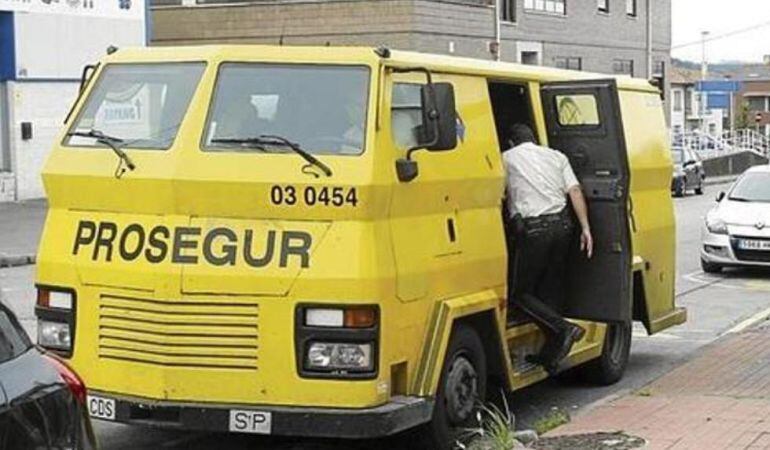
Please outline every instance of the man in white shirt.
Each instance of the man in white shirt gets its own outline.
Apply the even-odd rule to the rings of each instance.
[[[541,365],[551,373],[555,373],[562,359],[568,355],[573,344],[584,337],[584,329],[565,320],[559,313],[564,302],[567,259],[574,228],[574,221],[568,207],[568,196],[581,228],[580,235],[581,250],[590,258],[593,252],[593,240],[588,219],[587,206],[578,181],[565,155],[553,149],[536,145],[534,133],[527,125],[517,124],[510,128],[509,136],[511,148],[502,154],[506,177],[507,208],[510,222],[509,240],[514,256],[509,273],[509,305],[520,308],[546,333],[547,340],[539,354],[530,356],[527,360]]]

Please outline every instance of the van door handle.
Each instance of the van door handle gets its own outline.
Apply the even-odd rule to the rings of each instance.
[[[635,233],[637,232],[637,228],[635,219],[634,210],[634,206],[632,197],[629,194],[628,201],[628,211],[631,224],[632,231]]]

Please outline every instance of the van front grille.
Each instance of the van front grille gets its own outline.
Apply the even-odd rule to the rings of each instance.
[[[224,303],[187,300],[169,300],[143,299],[113,296],[101,296],[99,308],[99,358],[142,363],[160,366],[212,369],[231,369],[258,370],[259,305],[255,302]]]

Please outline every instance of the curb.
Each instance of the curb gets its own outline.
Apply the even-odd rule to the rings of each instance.
[[[0,255],[0,269],[5,268],[17,267],[29,265],[33,265],[36,263],[36,259],[35,255]]]
[[[716,185],[732,183],[740,176],[738,175],[732,175],[734,176],[720,177],[707,177],[704,181],[704,186],[712,186]]]

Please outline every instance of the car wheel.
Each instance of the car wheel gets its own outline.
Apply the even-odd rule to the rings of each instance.
[[[703,195],[705,190],[704,187],[702,178],[700,178],[697,186],[694,190],[695,194],[698,195]]]
[[[628,322],[614,322],[607,325],[602,351],[600,357],[589,362],[578,368],[579,375],[585,380],[593,384],[605,386],[613,384],[617,382],[622,378],[628,363],[632,338],[632,325],[630,321]]]
[[[702,270],[706,273],[711,273],[713,274],[722,272],[723,266],[718,264],[706,261],[703,259],[701,259],[701,266]]]
[[[480,338],[472,328],[461,325],[453,330],[444,362],[431,421],[416,433],[422,448],[431,449],[451,450],[466,431],[475,425],[477,409],[486,396],[487,373],[485,352]]]
[[[685,181],[684,179],[680,179],[676,181],[674,188],[673,196],[676,197],[683,197],[685,192]]]

